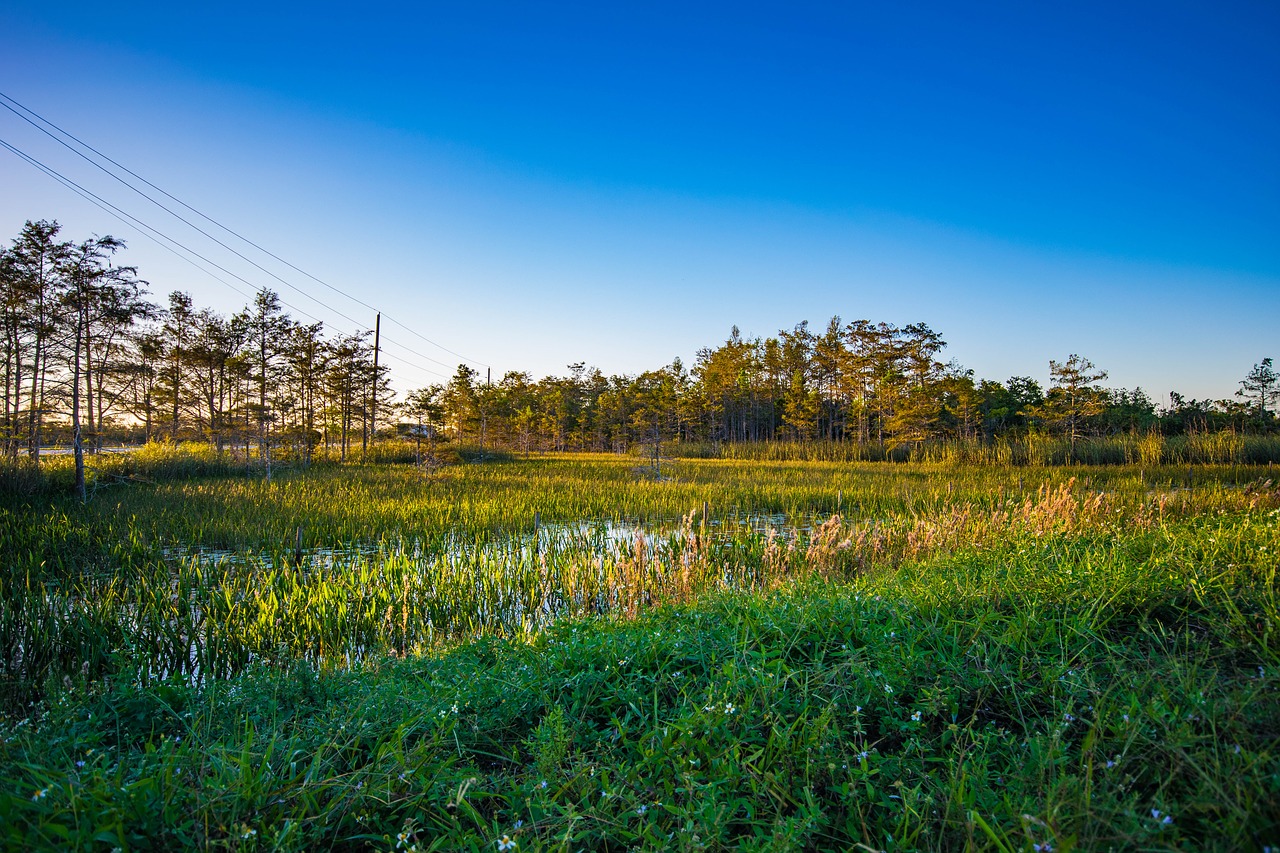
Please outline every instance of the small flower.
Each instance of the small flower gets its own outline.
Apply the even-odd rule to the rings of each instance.
[[[912,720],[917,722],[920,721],[922,715],[920,711],[915,711],[911,716]]]
[[[724,710],[726,714],[731,715],[735,714],[736,710],[734,706],[730,703],[725,703]]]
[[[884,686],[884,690],[886,694],[893,694],[893,689],[887,682]]]
[[[540,790],[541,789],[545,789],[548,787],[548,783],[546,780],[542,780],[539,785]]]
[[[1107,769],[1115,768],[1117,761],[1113,759],[1110,759],[1106,761],[1105,765]]]
[[[1064,713],[1063,718],[1064,722],[1070,723],[1074,721],[1074,717],[1069,713]]]
[[[85,761],[83,760],[77,760],[75,763],[76,768],[83,768],[85,765]]]
[[[855,706],[854,713],[855,714],[859,714],[862,710],[862,706]]]
[[[514,824],[514,829],[519,830],[523,825],[523,820],[516,820]]]
[[[869,752],[866,750],[862,750],[856,757],[861,761],[865,761],[869,756]]]
[[[508,851],[515,850],[518,844],[507,835],[504,835],[497,843],[497,847],[499,851]]]
[[[1233,748],[1234,754],[1239,755],[1241,752],[1241,747],[1239,744],[1235,744],[1234,749]]]
[[[636,813],[641,816],[642,816],[647,812],[648,808],[647,806],[642,804],[637,808]]]
[[[243,840],[247,840],[256,836],[257,835],[257,831],[244,825],[240,836]]]
[[[50,789],[46,787],[38,790],[35,793],[32,797],[32,801],[38,801],[45,798],[48,794]]]
[[[1033,844],[1033,850],[1037,853],[1052,853],[1053,849],[1052,845],[1048,841],[1043,843],[1037,843]]]
[[[403,831],[397,834],[397,849],[402,848],[410,839],[410,833],[406,831]]]
[[[1130,722],[1130,718],[1128,714],[1127,713],[1122,715],[1123,722],[1128,723]]]

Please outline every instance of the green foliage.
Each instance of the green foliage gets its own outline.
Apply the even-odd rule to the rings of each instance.
[[[402,832],[422,849],[488,848],[507,835],[524,850],[640,845],[648,848],[937,849],[987,846],[993,836],[1008,847],[1241,849],[1269,843],[1280,829],[1277,676],[1239,629],[1215,620],[1222,604],[1155,588],[1153,597],[1045,596],[1044,580],[1084,566],[1128,576],[1127,554],[1105,567],[1065,549],[1048,565],[1030,559],[1014,571],[987,559],[937,565],[911,580],[900,576],[843,588],[809,585],[765,596],[721,595],[694,607],[662,608],[636,620],[563,623],[532,642],[481,642],[432,658],[389,660],[341,671],[262,667],[202,690],[171,684],[142,689],[130,683],[60,694],[36,720],[10,722],[1,748],[8,846],[120,844],[170,847],[393,848]],[[947,600],[954,570],[979,586],[959,601]],[[1008,582],[1038,579],[1028,594]]]
[[[1254,849],[1280,841],[1280,594],[1280,492],[1253,469],[1172,467],[1018,468],[681,460],[663,480],[636,478],[627,459],[570,456],[457,466],[426,476],[411,468],[363,466],[287,472],[273,483],[231,477],[120,488],[82,508],[54,501],[11,502],[1,510],[0,638],[10,697],[37,670],[39,702],[14,706],[0,722],[0,846],[13,849],[493,849],[505,836],[521,849],[1033,849]],[[615,546],[557,520],[643,518],[646,536]],[[293,536],[304,522],[304,566],[292,565]],[[533,510],[544,518],[535,559],[529,548]],[[232,556],[199,556],[196,546],[233,548]],[[680,515],[709,500],[711,518]]]

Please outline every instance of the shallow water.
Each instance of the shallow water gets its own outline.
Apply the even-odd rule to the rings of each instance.
[[[582,555],[614,557],[636,548],[639,541],[649,550],[684,535],[703,535],[712,543],[742,536],[773,534],[784,541],[806,534],[828,517],[813,513],[790,517],[784,513],[754,513],[709,518],[704,526],[697,517],[688,528],[684,518],[645,520],[618,518],[545,523],[527,533],[486,536],[451,534],[426,540],[418,538],[344,543],[334,546],[301,548],[301,564],[306,567],[328,568],[356,557],[375,558],[382,554],[422,559],[465,559],[524,556],[555,552],[575,552]],[[191,560],[211,566],[219,563],[268,565],[281,558],[292,561],[295,549],[287,543],[278,550],[260,549],[235,550],[173,544],[160,550],[168,562]]]

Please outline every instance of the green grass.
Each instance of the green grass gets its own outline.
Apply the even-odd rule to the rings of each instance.
[[[1280,846],[1280,596],[1277,592],[1280,492],[1248,467],[1186,468],[1120,467],[1063,469],[682,460],[656,480],[626,459],[574,456],[454,466],[427,478],[407,467],[332,468],[288,473],[271,484],[227,477],[116,488],[82,508],[47,499],[8,503],[0,512],[9,714],[0,725],[0,841],[11,849],[396,849],[495,850],[505,835],[522,850],[639,849],[1045,849],[1257,849]],[[602,553],[591,537],[544,533],[538,554],[528,548],[534,511],[546,522],[630,517],[661,533],[640,545]],[[814,528],[778,538],[740,519],[749,512],[783,513]],[[374,543],[293,567],[289,553],[299,524],[309,548]],[[229,548],[242,558],[222,562],[161,556],[166,546]],[[679,520],[708,500],[711,525]]]

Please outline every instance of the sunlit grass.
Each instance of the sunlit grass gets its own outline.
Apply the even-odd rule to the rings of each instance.
[[[633,460],[575,455],[449,467],[428,476],[407,467],[321,468],[276,477],[180,480],[101,491],[86,509],[56,501],[13,502],[0,511],[4,606],[0,618],[9,711],[0,752],[0,828],[10,846],[394,849],[494,849],[505,836],[521,850],[603,848],[896,849],[1257,849],[1280,842],[1278,567],[1280,492],[1257,467],[1122,466],[1072,469],[692,460],[664,464],[660,480]],[[626,535],[608,540],[600,522],[621,523]],[[292,550],[302,526],[302,563]]]

